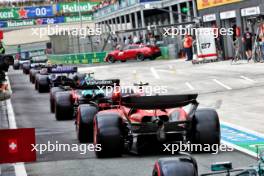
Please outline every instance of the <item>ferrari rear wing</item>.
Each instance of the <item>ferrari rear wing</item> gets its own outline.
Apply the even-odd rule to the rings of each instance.
[[[112,87],[119,86],[120,82],[120,80],[118,79],[101,80],[96,80],[92,79],[93,80],[88,80],[84,82],[85,83],[77,87],[77,89],[96,89],[103,88],[101,89]]]
[[[196,97],[197,99],[198,94],[185,94],[181,95],[167,95],[147,96],[135,96],[123,97],[121,100],[121,104],[127,107],[137,109],[167,109],[172,108],[181,107],[185,106],[189,104],[197,104]]]

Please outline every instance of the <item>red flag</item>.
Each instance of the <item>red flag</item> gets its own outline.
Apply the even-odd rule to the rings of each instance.
[[[22,128],[20,129],[4,129],[0,130],[0,163],[4,163],[25,162],[29,162],[36,161],[36,151],[32,149],[34,144],[34,147],[36,142],[35,137],[35,129],[33,128]]]

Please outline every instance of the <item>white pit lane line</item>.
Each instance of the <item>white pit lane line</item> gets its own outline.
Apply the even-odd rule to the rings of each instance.
[[[249,82],[250,83],[254,84],[256,81],[251,79],[247,77],[242,75],[242,76],[239,77]]]
[[[195,90],[195,88],[188,82],[186,82],[185,85],[191,90]]]
[[[153,67],[150,68],[150,69],[153,75],[156,79],[160,79],[160,77],[157,72],[155,68]]]
[[[10,99],[8,99],[7,101],[6,99],[7,108],[8,118],[9,128],[12,129],[16,129],[17,127],[16,123],[15,116],[12,104]],[[17,163],[13,164],[16,176],[27,176],[27,175],[24,163]],[[8,77],[7,75],[7,79],[8,85],[11,91],[11,87],[10,82]]]
[[[232,90],[232,88],[219,81],[216,79],[211,79],[219,85],[227,89],[228,90]]]

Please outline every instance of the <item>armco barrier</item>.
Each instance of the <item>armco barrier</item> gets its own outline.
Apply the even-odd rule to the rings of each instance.
[[[100,63],[104,62],[104,59],[107,54],[107,52],[97,52],[93,53],[87,53],[73,54],[55,55],[48,55],[48,57],[49,61],[53,64],[89,64]],[[161,59],[167,59],[169,58],[169,54],[168,47],[160,47],[161,53],[162,54]]]

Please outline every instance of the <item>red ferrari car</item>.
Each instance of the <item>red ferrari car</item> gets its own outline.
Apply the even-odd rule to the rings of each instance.
[[[140,61],[142,61],[147,58],[153,60],[158,57],[161,56],[161,52],[159,48],[159,47],[153,45],[135,44],[130,44],[132,45],[128,45],[122,49],[117,49],[109,53],[108,54],[105,59],[106,62],[114,63],[115,61],[119,61],[124,62],[128,60],[136,59]]]

